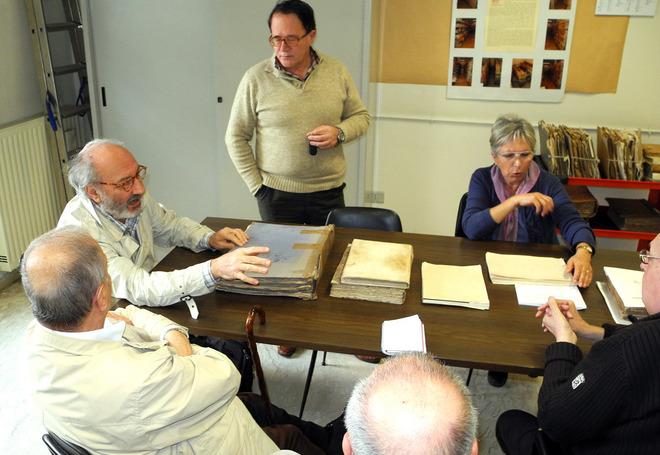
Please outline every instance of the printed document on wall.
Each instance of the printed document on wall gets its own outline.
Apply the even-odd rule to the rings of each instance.
[[[448,75],[447,98],[550,102],[560,102],[564,96],[575,13],[575,0],[454,0],[452,14]]]

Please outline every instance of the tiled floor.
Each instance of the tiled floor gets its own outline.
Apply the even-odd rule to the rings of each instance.
[[[31,319],[30,309],[19,282],[0,292],[0,454],[48,454],[39,437],[43,432],[38,413],[30,408],[28,397],[21,378],[20,366],[23,331]],[[537,395],[541,380],[512,374],[504,388],[496,389],[487,384],[485,371],[475,371],[469,388],[479,413],[479,441],[481,454],[502,454],[494,437],[494,426],[497,416],[504,410],[515,407],[535,412]],[[327,366],[321,366],[319,357],[305,412],[304,418],[324,424],[335,418],[342,411],[356,380],[368,374],[375,366],[361,362],[352,356],[329,353]],[[274,346],[262,345],[259,350],[272,401],[293,413],[298,412],[311,351],[301,350],[290,359],[284,359],[278,356]],[[468,370],[457,368],[455,373],[465,378]]]

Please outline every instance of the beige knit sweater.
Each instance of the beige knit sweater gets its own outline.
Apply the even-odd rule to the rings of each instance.
[[[362,135],[368,128],[370,116],[363,104],[351,76],[343,64],[334,58],[318,53],[320,61],[304,83],[276,69],[272,57],[259,63],[248,70],[239,85],[233,105],[225,139],[230,157],[252,194],[256,193],[262,184],[283,191],[301,193],[320,191],[338,187],[344,182],[346,166],[341,143],[331,149],[321,150],[314,156],[310,155],[306,133],[321,125],[330,125],[342,128],[348,142]],[[255,138],[253,151],[249,141]]]

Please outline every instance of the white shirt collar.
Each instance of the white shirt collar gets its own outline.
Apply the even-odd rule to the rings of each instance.
[[[125,326],[125,321],[114,321],[107,318],[106,317],[103,328],[91,331],[79,332],[68,332],[52,330],[42,325],[42,328],[46,331],[62,336],[83,340],[92,341],[121,341]]]

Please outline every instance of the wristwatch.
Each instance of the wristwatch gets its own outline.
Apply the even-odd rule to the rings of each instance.
[[[338,128],[337,141],[337,142],[341,144],[345,142],[345,135],[344,131],[340,128]]]
[[[584,244],[581,244],[576,247],[576,251],[579,249],[584,249],[590,253],[592,256],[593,254],[593,249],[590,245],[586,244],[582,243]]]

